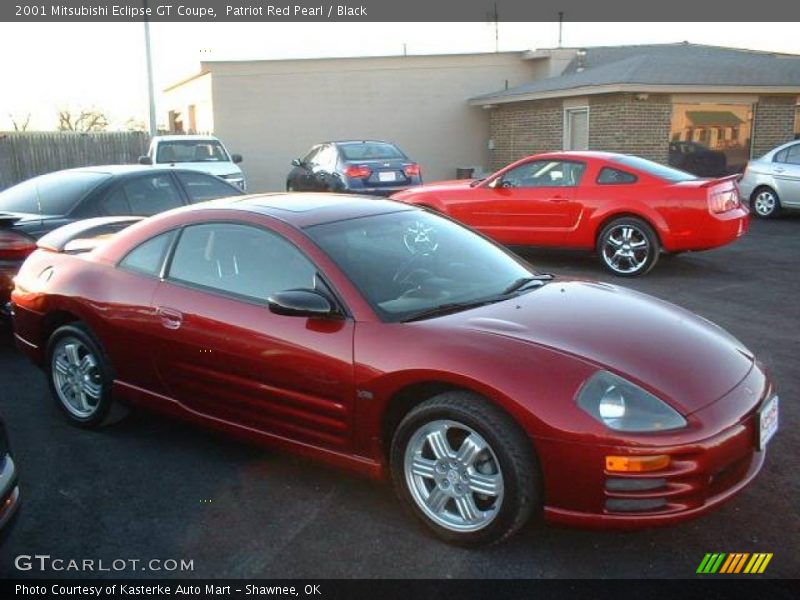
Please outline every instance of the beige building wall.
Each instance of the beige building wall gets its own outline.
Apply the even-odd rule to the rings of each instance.
[[[263,61],[208,62],[201,65],[212,77],[214,132],[231,151],[244,155],[242,166],[252,191],[283,191],[292,158],[302,156],[314,143],[337,139],[380,139],[394,142],[422,166],[424,180],[429,181],[454,178],[458,166],[477,166],[488,168],[490,160],[488,111],[468,105],[467,100],[473,96],[518,85],[548,74],[548,61],[525,58],[521,52],[487,54],[413,56]]]
[[[164,97],[168,111],[163,124],[169,131],[174,132],[174,119],[180,119],[184,133],[212,133],[214,129],[214,117],[212,101],[212,77],[210,73],[202,73],[196,76],[167,88],[164,93]]]

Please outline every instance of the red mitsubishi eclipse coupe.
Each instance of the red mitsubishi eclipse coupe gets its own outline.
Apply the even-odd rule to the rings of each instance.
[[[430,208],[453,217],[504,244],[564,247],[596,251],[605,267],[619,276],[637,276],[648,272],[656,263],[661,252],[670,253],[714,248],[732,242],[747,231],[749,215],[740,203],[735,176],[718,179],[702,179],[688,173],[634,156],[600,152],[562,152],[530,156],[512,164],[483,180],[458,180],[415,187],[391,196],[396,200]]]
[[[763,367],[741,343],[715,325],[666,302],[615,286],[542,274],[497,245],[446,218],[397,202],[348,196],[282,194],[233,198],[169,212],[132,225],[92,247],[90,231],[104,220],[79,223],[45,236],[20,270],[13,293],[15,334],[19,347],[46,372],[55,401],[70,421],[84,427],[101,425],[123,404],[145,407],[252,440],[310,456],[375,477],[390,472],[400,498],[429,528],[448,541],[470,545],[502,540],[541,512],[550,521],[588,526],[635,528],[673,523],[708,512],[736,494],[754,478],[763,464],[766,444],[777,428],[778,399]]]

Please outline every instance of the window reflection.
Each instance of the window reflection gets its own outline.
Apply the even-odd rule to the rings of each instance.
[[[750,156],[753,109],[752,105],[701,103],[691,104],[673,104],[669,154],[669,164],[702,177],[716,177],[743,171]]]

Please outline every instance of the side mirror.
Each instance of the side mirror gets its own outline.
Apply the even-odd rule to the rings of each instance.
[[[241,154],[232,154],[231,157],[232,162],[236,164],[240,163],[244,160]]]
[[[152,158],[148,156],[144,155],[146,156],[140,156],[138,159],[138,163],[142,165],[152,165],[153,163]]]
[[[317,318],[331,317],[334,313],[334,308],[330,301],[323,295],[316,291],[308,289],[298,289],[278,292],[271,295],[268,299],[268,304],[270,311],[278,315]]]
[[[297,167],[301,167],[302,165],[302,161],[298,158],[292,159],[291,164],[291,165]]]

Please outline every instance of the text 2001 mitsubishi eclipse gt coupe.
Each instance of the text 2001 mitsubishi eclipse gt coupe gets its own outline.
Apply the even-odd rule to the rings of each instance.
[[[400,499],[435,533],[452,543],[479,544],[505,539],[539,513],[555,523],[632,528],[673,523],[705,513],[733,496],[754,478],[764,462],[765,446],[777,427],[777,397],[764,369],[741,343],[711,323],[671,304],[620,287],[541,274],[497,245],[446,218],[404,204],[346,196],[292,194],[233,198],[169,212],[133,225],[82,254],[73,248],[91,248],[79,226],[47,236],[22,267],[13,296],[17,345],[46,371],[54,398],[69,420],[84,427],[101,424],[119,403],[143,406],[253,440],[311,456],[376,477],[390,472]]]

